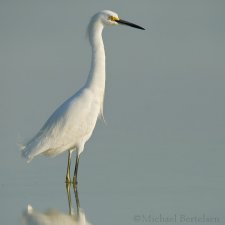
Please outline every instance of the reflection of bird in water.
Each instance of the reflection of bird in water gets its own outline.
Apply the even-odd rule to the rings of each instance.
[[[102,31],[105,26],[112,26],[121,24],[144,30],[144,28],[129,22],[120,19],[116,13],[108,10],[104,10],[93,16],[90,22],[88,30],[90,43],[92,48],[92,60],[90,72],[86,84],[75,94],[63,103],[52,115],[34,138],[29,141],[23,148],[22,154],[27,160],[29,162],[35,157],[42,154],[49,156],[55,156],[66,151],[68,152],[68,158],[66,180],[67,184],[71,182],[70,177],[70,173],[71,155],[73,151],[77,152],[74,174],[73,183],[77,183],[77,175],[79,158],[84,148],[85,143],[91,136],[96,124],[97,118],[103,114],[103,104],[105,88],[105,52],[102,37]]]
[[[69,208],[69,213],[67,214],[61,212],[55,209],[50,209],[43,213],[36,210],[30,205],[28,205],[28,209],[24,212],[23,217],[23,221],[25,225],[91,225],[86,219],[86,217],[84,211],[80,208],[78,194],[77,189],[74,189],[74,192],[76,201],[76,205],[77,211],[75,212],[73,211],[72,206],[70,189],[70,185],[67,185],[67,192]]]

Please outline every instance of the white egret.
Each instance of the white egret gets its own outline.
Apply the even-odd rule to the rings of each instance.
[[[85,143],[91,136],[95,126],[98,117],[103,114],[103,104],[105,88],[105,52],[102,37],[102,32],[104,27],[110,25],[116,25],[121,24],[144,30],[144,28],[124,20],[120,19],[116,13],[108,10],[103,10],[92,17],[88,27],[89,39],[92,50],[92,56],[90,72],[85,85],[80,90],[67,100],[60,106],[56,110],[50,117],[41,129],[26,145],[22,147],[22,156],[26,158],[29,163],[35,156],[42,154],[49,156],[55,156],[65,151],[68,151],[68,160],[66,178],[66,182],[70,184],[70,173],[71,155],[74,150],[76,151],[76,159],[73,182],[77,184],[77,177],[79,158],[84,148]]]

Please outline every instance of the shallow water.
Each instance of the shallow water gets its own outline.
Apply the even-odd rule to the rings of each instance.
[[[171,179],[161,176],[162,180],[157,183],[154,177],[157,173],[153,172],[144,182],[138,183],[134,181],[133,185],[125,185],[130,182],[123,182],[119,174],[117,176],[118,182],[112,185],[110,177],[106,180],[100,179],[96,182],[89,177],[86,179],[81,178],[78,185],[78,197],[80,205],[79,216],[77,218],[77,207],[74,189],[70,187],[71,199],[71,204],[68,199],[68,195],[65,183],[61,180],[54,180],[60,177],[52,177],[46,178],[49,173],[37,175],[39,177],[30,176],[28,172],[21,176],[20,179],[13,180],[11,179],[6,182],[2,182],[0,187],[1,203],[0,212],[1,224],[28,224],[32,225],[41,224],[140,224],[224,224],[225,219],[224,214],[224,188],[212,183],[210,179],[199,182],[178,184],[175,179]],[[189,182],[193,182],[194,177],[189,178]]]
[[[117,11],[122,18],[138,24],[146,28],[144,32],[123,27],[107,29],[103,32],[106,49],[107,68],[106,91],[104,109],[106,124],[98,122],[92,137],[86,145],[80,161],[78,190],[80,205],[88,223],[95,225],[118,224],[140,225],[145,224],[180,224],[188,225],[225,224],[224,212],[225,208],[225,125],[224,121],[225,110],[224,97],[225,69],[224,65],[225,49],[224,9],[225,1],[194,0],[184,1],[144,1],[140,4],[136,0],[122,1],[65,1],[34,1],[0,1],[1,50],[0,55],[0,104],[1,108],[0,129],[1,148],[0,153],[0,225],[24,224],[27,220],[37,225],[40,218],[45,218],[49,225],[54,223],[56,217],[59,224],[61,218],[75,224],[76,219],[66,216],[70,213],[65,182],[67,155],[64,154],[54,159],[37,158],[28,165],[21,157],[16,143],[26,141],[36,133],[51,114],[61,103],[81,87],[85,81],[89,70],[90,56],[89,46],[84,37],[89,18],[96,12],[104,8]],[[76,214],[76,203],[74,193],[71,189],[72,206]],[[27,214],[28,205],[34,209],[34,214]]]

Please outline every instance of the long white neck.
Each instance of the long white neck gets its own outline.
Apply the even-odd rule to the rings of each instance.
[[[87,80],[86,87],[90,88],[94,93],[101,103],[101,111],[102,111],[105,87],[105,53],[104,46],[102,38],[103,25],[99,22],[97,21],[93,21],[89,26],[89,38],[92,49],[92,54],[91,67],[89,75]]]

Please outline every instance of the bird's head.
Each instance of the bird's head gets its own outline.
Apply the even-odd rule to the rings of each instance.
[[[94,17],[96,20],[100,20],[101,21],[103,25],[118,25],[120,24],[129,26],[139,29],[145,30],[144,28],[133,23],[120,19],[117,13],[114,12],[109,10],[104,10],[100,12],[95,15]]]

